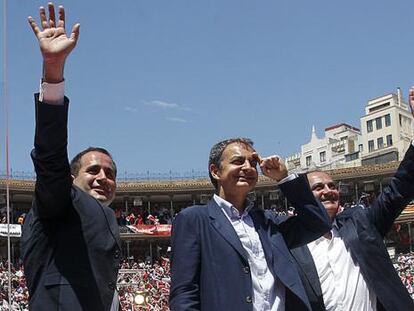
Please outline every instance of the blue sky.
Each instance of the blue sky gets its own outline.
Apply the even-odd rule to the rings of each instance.
[[[347,0],[281,1],[224,0],[198,1],[194,0],[158,1],[125,0],[121,2],[109,1],[61,1],[66,9],[68,30],[76,22],[82,23],[79,44],[66,62],[66,94],[70,99],[69,156],[91,145],[103,146],[112,151],[121,172],[172,172],[206,171],[209,148],[219,140],[236,136],[252,137],[258,151],[264,156],[275,154],[287,156],[300,151],[300,145],[309,142],[312,124],[316,126],[318,135],[322,136],[324,128],[343,121],[358,127],[367,100],[395,91],[400,86],[406,99],[409,86],[414,83],[413,57],[414,1]],[[10,156],[12,170],[33,171],[29,153],[33,145],[34,117],[33,93],[37,91],[41,74],[41,56],[34,36],[26,21],[28,14],[38,19],[38,7],[46,2],[31,0],[8,0],[8,30],[8,85],[10,112]],[[1,96],[2,113],[0,170],[4,170],[4,124],[3,101]]]

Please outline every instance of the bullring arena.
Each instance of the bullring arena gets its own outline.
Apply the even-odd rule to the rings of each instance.
[[[118,183],[116,197],[112,205],[120,227],[122,248],[122,259],[117,287],[120,294],[123,310],[168,310],[168,300],[170,280],[169,267],[169,239],[171,223],[176,213],[190,205],[206,202],[215,193],[208,177],[174,179],[167,176],[142,180],[133,180],[121,177]],[[11,278],[12,296],[12,310],[28,310],[28,293],[26,288],[20,259],[19,240],[19,227],[30,208],[34,189],[34,180],[23,176],[15,176],[10,179],[0,178],[0,203],[1,219],[4,227],[5,220],[6,190],[8,184],[10,197],[10,223],[15,224],[10,239],[10,255],[13,266]],[[350,208],[356,204],[367,204],[388,182],[397,169],[399,162],[395,161],[383,164],[339,169],[329,171],[338,185],[341,193],[343,207]],[[394,265],[408,290],[414,299],[414,275],[413,230],[414,206],[409,205],[397,220],[392,231],[385,241],[389,252],[395,263]],[[288,215],[292,212],[289,208],[289,204],[276,187],[274,183],[265,177],[260,176],[256,189],[250,196],[258,207],[269,206],[276,213]],[[7,234],[2,230],[0,244],[0,255],[1,259],[0,270],[0,310],[8,310]]]

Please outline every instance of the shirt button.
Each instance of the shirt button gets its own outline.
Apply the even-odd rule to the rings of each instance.
[[[251,296],[247,296],[246,298],[246,302],[248,303],[252,303],[252,297]]]
[[[118,259],[120,255],[120,253],[118,249],[116,250],[115,250],[114,254],[114,258]]]
[[[248,266],[244,266],[246,267],[243,267],[243,271],[247,274],[251,271],[250,270]]]

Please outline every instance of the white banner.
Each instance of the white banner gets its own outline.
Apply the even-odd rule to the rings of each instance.
[[[9,229],[10,237],[21,237],[21,225],[17,224],[10,224],[9,227],[10,225]],[[8,231],[7,224],[0,224],[0,236],[7,237]]]

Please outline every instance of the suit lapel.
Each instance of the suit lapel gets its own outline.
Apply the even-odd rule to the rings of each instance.
[[[303,246],[290,250],[293,256],[297,262],[300,270],[302,270],[301,275],[305,277],[308,281],[310,285],[316,296],[320,297],[322,294],[321,287],[319,279],[314,261],[312,256],[307,246]]]
[[[213,199],[208,202],[207,207],[212,226],[216,229],[219,234],[235,249],[243,259],[247,265],[248,262],[247,254],[241,243],[239,238],[233,227],[230,222],[226,217],[221,209]]]
[[[349,252],[354,261],[360,264],[363,257],[364,252],[361,248],[362,243],[355,243],[355,241],[359,241],[358,234],[355,226],[351,219],[347,219],[340,214],[336,217],[336,221],[339,227],[339,233],[346,247],[346,248],[350,250]],[[356,261],[355,254],[359,254],[359,260]]]

